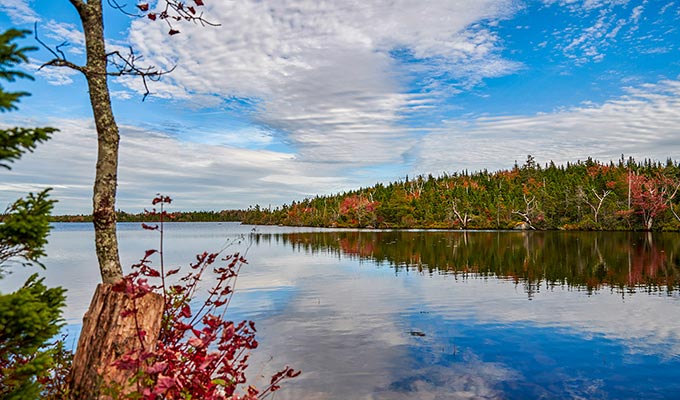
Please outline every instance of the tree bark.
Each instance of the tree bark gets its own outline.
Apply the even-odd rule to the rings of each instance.
[[[134,372],[120,371],[110,364],[128,351],[141,349],[150,350],[155,346],[159,333],[164,304],[162,294],[150,293],[134,300],[122,293],[112,291],[113,285],[99,284],[93,297],[90,307],[83,318],[83,325],[73,363],[70,380],[71,397],[75,399],[110,399],[101,392],[103,388],[116,386],[120,390],[119,397],[136,389],[129,384],[129,379]],[[139,310],[136,322],[134,316],[122,317],[121,312],[134,307]],[[138,335],[138,327],[146,331],[146,335],[141,343]]]
[[[119,141],[119,131],[113,115],[107,79],[107,57],[105,48],[102,4],[101,0],[90,0],[86,3],[76,0],[70,0],[78,11],[82,22],[86,43],[87,63],[84,70],[88,85],[90,98],[98,137],[98,150],[95,181],[93,191],[93,216],[96,250],[103,283],[115,283],[123,277],[119,256],[116,229],[115,203],[116,199]]]

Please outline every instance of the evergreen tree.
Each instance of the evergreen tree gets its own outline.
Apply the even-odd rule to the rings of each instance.
[[[9,294],[0,294],[0,399],[34,399],[48,396],[44,384],[54,371],[55,359],[62,351],[49,348],[49,341],[61,328],[61,314],[65,301],[64,288],[47,288],[35,273],[27,281],[21,289]],[[1,218],[3,222],[0,226],[0,279],[8,264],[15,263],[23,265],[40,264],[38,259],[45,255],[44,248],[49,230],[49,217],[54,201],[50,199],[47,189],[37,194],[30,193],[26,198],[20,199],[10,206]],[[7,169],[27,151],[32,151],[38,143],[46,141],[55,128],[16,128],[0,129],[0,166]],[[0,79],[12,82],[17,78],[33,79],[30,75],[15,69],[19,64],[27,62],[26,52],[35,49],[31,47],[20,47],[14,42],[30,32],[11,29],[0,34]],[[8,92],[0,85],[0,112],[15,110],[21,97],[28,96],[27,92]]]

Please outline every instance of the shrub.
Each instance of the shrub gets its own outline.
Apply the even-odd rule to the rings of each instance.
[[[234,292],[233,288],[240,269],[247,261],[238,253],[226,256],[205,252],[197,256],[188,273],[178,279],[172,276],[178,274],[180,269],[166,270],[163,261],[163,221],[172,216],[163,210],[163,205],[172,202],[169,197],[159,195],[152,203],[160,205],[160,213],[153,209],[149,214],[159,216],[159,225],[142,224],[145,229],[158,231],[161,235],[160,250],[148,250],[139,263],[133,265],[133,272],[126,276],[114,289],[135,299],[153,291],[160,292],[164,297],[165,304],[160,333],[155,348],[150,351],[138,350],[125,354],[113,363],[118,369],[135,372],[131,382],[137,388],[136,392],[128,394],[126,398],[161,399],[256,399],[264,397],[280,388],[279,383],[284,379],[297,376],[301,373],[287,366],[271,378],[270,385],[261,391],[253,386],[241,387],[246,384],[245,372],[248,365],[249,351],[258,347],[255,325],[251,320],[235,323],[224,318]],[[197,303],[201,305],[192,309],[203,277],[210,269],[214,274],[215,285],[207,292],[207,297]],[[134,319],[141,310],[134,308],[123,311],[126,317]],[[153,267],[150,258],[157,254],[161,260],[158,269]],[[138,328],[140,342],[147,333]]]

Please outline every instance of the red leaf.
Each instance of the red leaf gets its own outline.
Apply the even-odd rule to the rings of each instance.
[[[157,250],[153,249],[149,249],[145,251],[145,255],[144,257],[145,259],[149,257],[157,252]]]
[[[192,314],[191,315],[191,311],[190,306],[185,304],[182,308],[180,315],[187,318],[190,318]]]
[[[170,276],[175,274],[179,272],[180,270],[180,268],[176,268],[178,269],[169,270],[166,274],[166,276]]]
[[[150,13],[146,16],[151,20],[154,20],[155,21],[157,17],[155,13]]]
[[[203,6],[204,4],[202,0],[194,0],[195,4],[198,6]]]
[[[187,10],[192,14],[195,14],[196,12],[194,8],[190,6],[188,8],[187,6]]]
[[[159,373],[163,371],[167,367],[167,363],[165,362],[158,362],[146,368],[146,372],[152,374]]]
[[[149,10],[149,6],[148,3],[141,3],[143,4],[138,4],[137,6],[141,11],[145,12]]]
[[[159,374],[159,378],[156,385],[154,389],[154,394],[155,394],[159,395],[164,393],[169,389],[175,386],[176,382],[174,378],[168,376],[164,376],[161,374]]]
[[[173,29],[169,29],[171,30],[167,33],[170,35],[174,35],[180,33],[180,31]]]
[[[144,223],[141,224],[141,225],[143,229],[148,230],[157,230],[159,229],[158,225],[148,225]]]
[[[159,203],[167,203],[169,204],[173,201],[172,200],[169,196],[164,196],[160,194],[157,194],[157,198],[156,196],[152,201],[152,205],[155,205]],[[171,29],[171,32],[175,30]],[[176,33],[179,33],[179,31],[176,31]],[[174,33],[169,33],[172,34]]]

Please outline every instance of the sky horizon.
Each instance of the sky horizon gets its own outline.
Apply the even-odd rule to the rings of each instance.
[[[562,164],[592,157],[605,163],[623,156],[664,161],[680,152],[680,2],[617,0],[475,0],[415,2],[411,0],[322,2],[309,0],[229,1],[205,0],[204,14],[216,27],[177,23],[178,35],[169,36],[167,24],[129,17],[105,5],[107,50],[133,48],[146,64],[174,70],[160,81],[150,83],[151,94],[144,102],[141,80],[131,77],[108,80],[121,138],[117,209],[140,213],[158,192],[173,197],[173,210],[217,210],[280,205],[315,195],[326,195],[394,181],[409,176],[511,168],[531,154],[537,162]],[[37,79],[4,84],[7,90],[25,90],[33,94],[20,102],[18,111],[1,114],[0,126],[54,126],[61,131],[2,174],[0,201],[5,207],[24,193],[52,186],[56,214],[89,214],[95,165],[96,139],[85,81],[77,72],[56,68],[38,69],[51,55],[43,49],[31,53],[25,69]],[[42,40],[53,46],[66,42],[65,53],[70,62],[83,63],[84,45],[78,16],[68,1],[0,0],[0,29],[37,27]],[[37,46],[31,36],[20,43]]]

